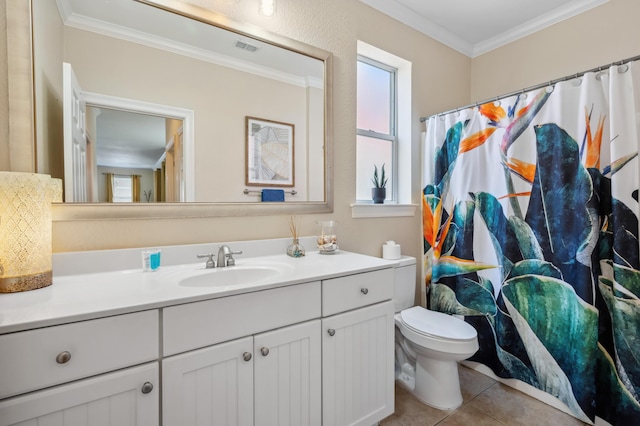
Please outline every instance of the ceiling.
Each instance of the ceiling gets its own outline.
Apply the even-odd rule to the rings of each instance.
[[[481,55],[499,47],[605,3],[610,0],[429,0],[360,0],[360,1],[405,24],[472,58]]]
[[[160,167],[160,163],[164,158],[166,139],[166,118],[126,111],[88,106],[88,108],[96,108],[97,165],[104,167],[151,169],[156,169]]]

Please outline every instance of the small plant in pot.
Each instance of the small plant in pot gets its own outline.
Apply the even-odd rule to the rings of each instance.
[[[380,174],[379,175],[377,165],[374,165],[374,172],[372,180],[374,186],[372,189],[372,198],[375,204],[383,204],[386,197],[386,186],[388,178],[385,175],[385,164],[383,164],[380,170]]]

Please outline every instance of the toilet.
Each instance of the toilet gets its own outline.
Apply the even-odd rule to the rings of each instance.
[[[395,268],[394,304],[395,310],[395,375],[397,383],[409,390],[420,401],[435,408],[449,410],[459,407],[462,402],[457,362],[472,356],[479,348],[476,330],[471,325],[456,317],[439,312],[431,311],[419,306],[414,306],[416,259],[409,257],[401,257],[399,266]]]

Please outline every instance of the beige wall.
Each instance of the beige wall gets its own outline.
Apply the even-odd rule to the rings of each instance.
[[[584,13],[473,59],[471,70],[471,102],[482,101],[496,96],[560,78],[607,64],[629,58],[640,54],[640,26],[637,21],[640,16],[640,2],[636,0],[610,0],[609,2]]]
[[[30,2],[19,0],[6,0],[0,9],[0,54],[2,64],[0,66],[0,124],[0,170],[9,170],[19,172],[32,172],[35,168],[35,160],[36,156],[32,120],[25,120],[25,117],[33,117],[34,112],[32,108],[33,90],[33,79],[30,56],[31,48],[31,40],[29,28],[30,18]],[[12,100],[9,107],[8,99]]]
[[[11,170],[9,158],[9,129],[8,120],[9,116],[8,99],[8,87],[7,48],[6,27],[7,23],[6,16],[6,2],[0,2],[0,80],[0,170]]]
[[[419,257],[421,251],[420,216],[405,218],[352,219],[350,205],[355,198],[355,133],[356,41],[360,39],[412,62],[413,67],[412,114],[412,191],[415,204],[420,201],[420,116],[432,114],[469,103],[473,99],[486,98],[637,54],[640,30],[632,24],[631,19],[640,15],[636,0],[614,0],[589,12],[478,58],[472,60],[354,0],[300,0],[279,5],[277,16],[267,20],[259,17],[251,2],[242,2],[234,7],[212,0],[192,0],[203,5],[220,7],[219,11],[237,20],[248,22],[334,53],[334,93],[333,110],[335,147],[334,152],[335,210],[331,215],[308,215],[301,218],[301,235],[313,235],[316,231],[315,220],[331,218],[339,221],[338,231],[341,248],[378,256],[382,242],[391,238],[403,245],[403,253]],[[54,248],[56,252],[231,240],[262,239],[288,236],[287,217],[282,216],[198,219],[78,221],[54,223]]]
[[[419,257],[421,248],[420,217],[371,219],[352,219],[350,205],[355,197],[355,134],[356,40],[360,39],[412,62],[414,74],[413,93],[413,150],[414,202],[419,203],[420,173],[419,139],[421,130],[418,119],[421,115],[433,113],[468,101],[470,60],[458,53],[354,0],[337,0],[318,2],[314,0],[289,2],[280,7],[277,16],[268,20],[259,17],[249,2],[241,2],[234,9],[223,2],[208,1],[208,4],[223,7],[219,11],[237,20],[253,23],[273,32],[293,38],[332,52],[334,56],[334,100],[333,104],[335,207],[333,215],[307,215],[301,218],[301,234],[312,235],[317,232],[315,220],[331,218],[339,221],[338,229],[341,248],[379,256],[382,242],[392,239],[402,244],[404,253]],[[274,238],[288,236],[287,216],[258,216],[203,219],[137,220],[71,222],[58,222],[54,224],[54,248],[56,252],[78,250],[194,243],[214,241]],[[389,28],[384,33],[379,28]]]

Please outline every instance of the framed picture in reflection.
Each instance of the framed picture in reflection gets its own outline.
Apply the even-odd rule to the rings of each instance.
[[[277,121],[246,116],[246,185],[251,186],[276,187],[293,187],[295,183],[294,178],[294,125]]]

